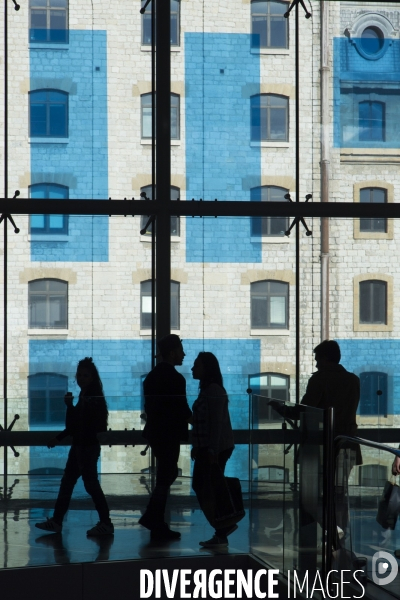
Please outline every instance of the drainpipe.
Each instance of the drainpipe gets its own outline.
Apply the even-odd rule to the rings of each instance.
[[[330,139],[329,104],[329,79],[330,75],[329,58],[329,2],[321,0],[320,4],[321,8],[321,67],[320,71],[321,75],[321,202],[329,202],[329,191]],[[329,218],[321,217],[321,340],[329,339]]]

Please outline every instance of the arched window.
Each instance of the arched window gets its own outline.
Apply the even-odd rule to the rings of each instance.
[[[272,0],[252,0],[251,5],[251,23],[252,31],[251,42],[253,48],[288,48],[288,20],[284,18],[284,14],[288,10],[288,6],[287,2],[276,1]]]
[[[30,100],[30,137],[68,137],[68,94],[64,91],[45,89],[30,92],[29,96]]]
[[[262,373],[249,376],[249,386],[252,391],[253,397],[253,422],[260,424],[264,423],[282,421],[282,417],[274,410],[264,398],[274,399],[286,402],[290,401],[290,396],[289,392],[290,386],[290,377],[278,373]]]
[[[288,217],[253,217],[251,220],[251,235],[255,237],[259,236],[268,237],[284,236],[288,228]],[[289,202],[284,196],[288,193],[289,190],[281,187],[273,186],[263,186],[250,189],[251,201],[276,202]]]
[[[171,232],[170,232],[172,236],[180,236],[180,222],[179,217],[173,217],[172,215],[171,220]],[[175,186],[171,186],[171,200],[179,200],[180,196],[180,189]],[[148,185],[141,188],[141,193],[145,193],[148,199],[152,200],[152,186]],[[149,216],[143,215],[141,217],[141,225],[140,227],[142,231],[148,221]],[[150,235],[152,231],[152,223],[147,227],[146,235]]]
[[[360,392],[359,415],[374,415],[387,416],[388,412],[388,377],[387,373],[381,372],[364,372],[360,374]]]
[[[64,396],[68,388],[68,377],[66,376],[54,373],[39,373],[28,377],[29,413],[29,422],[30,426],[34,425],[49,426],[61,426],[65,421],[65,414],[66,408],[64,402]]]
[[[180,0],[170,0],[170,40],[171,46],[180,46]],[[151,45],[152,41],[151,20],[151,4],[146,7],[146,11],[142,16],[142,46]],[[142,8],[145,4],[147,0],[142,0]]]
[[[374,187],[369,187],[360,189],[360,203],[387,203],[387,190],[382,188]],[[387,219],[382,217],[383,218],[360,218],[360,232],[387,232]]]
[[[363,101],[359,103],[359,141],[378,142],[385,141],[385,103],[377,101],[371,101]]]
[[[140,324],[140,329],[151,329],[151,280],[141,282],[141,307],[140,311],[141,315]],[[171,329],[180,330],[180,283],[171,280]]]
[[[64,235],[68,234],[68,215],[30,215],[30,230],[32,234],[64,234]],[[56,184],[41,183],[32,185],[29,188],[30,197],[36,199],[52,199],[56,200],[63,199],[68,199],[69,195],[69,191],[68,187]]]
[[[266,280],[251,283],[251,329],[288,329],[289,325],[288,303],[289,299],[289,285],[280,281],[270,280]]]
[[[30,0],[29,8],[30,10],[30,42],[64,43],[68,43],[68,0]]]
[[[68,329],[68,283],[64,281],[56,279],[38,279],[29,282],[28,287],[29,323],[29,328],[34,329],[38,328],[45,329]]]
[[[251,141],[288,141],[288,98],[285,96],[270,94],[258,94],[251,97]]]
[[[152,93],[147,93],[142,95],[141,96],[141,135],[142,139],[150,139],[152,136]],[[180,96],[177,94],[171,93],[171,139],[176,140],[180,140]]]
[[[387,284],[385,281],[375,280],[366,280],[359,283],[359,293],[360,303],[359,310],[360,324],[387,324]]]

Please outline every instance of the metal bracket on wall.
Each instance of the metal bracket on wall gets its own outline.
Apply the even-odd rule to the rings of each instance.
[[[304,227],[306,231],[306,236],[311,236],[312,232],[308,227],[303,217],[295,217],[289,228],[285,233],[285,236],[289,237],[292,229],[299,222],[301,222]],[[291,202],[293,202],[289,193],[287,193],[284,197]],[[312,197],[312,194],[307,194],[305,198],[307,203]]]
[[[11,214],[7,214],[5,213],[1,215],[0,219],[0,223],[8,219],[11,223],[14,229],[14,231],[17,235],[20,231],[20,230],[16,225]],[[13,199],[17,198],[20,194],[20,192],[19,190],[15,190],[14,194]]]
[[[13,420],[7,429],[5,430],[1,424],[0,427],[0,431],[5,431],[10,432],[12,429],[15,423],[20,417],[18,414],[16,414]],[[15,450],[14,446],[4,443],[5,450],[8,447],[10,447],[13,452],[13,453],[16,458],[20,456],[20,454]]]

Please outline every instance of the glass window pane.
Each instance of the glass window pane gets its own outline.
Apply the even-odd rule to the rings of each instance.
[[[50,5],[51,7],[64,8],[68,8],[68,0],[50,0]]]
[[[265,297],[253,296],[251,300],[251,323],[252,327],[259,328],[267,328],[267,301]]]
[[[175,46],[179,45],[179,22],[178,15],[176,14],[171,14],[170,44]]]
[[[63,215],[49,215],[49,228],[52,229],[63,229],[64,225],[64,219]]]
[[[63,137],[67,136],[66,117],[66,106],[61,104],[54,104],[49,106],[50,118],[49,136],[56,136]]]
[[[270,108],[270,140],[286,140],[286,109]]]
[[[31,137],[40,136],[46,136],[46,104],[32,104],[30,112],[30,133]]]
[[[369,282],[362,282],[359,287],[360,291],[360,323],[367,323],[372,322],[371,307],[371,286]]]
[[[270,319],[271,325],[280,325],[284,326],[286,322],[286,301],[284,297],[280,297],[272,296],[270,299]]]
[[[43,296],[37,295],[39,296],[31,296],[29,304],[29,328],[41,328],[46,327],[46,298]]]
[[[47,25],[46,16],[46,11],[44,10],[31,10],[31,28],[38,29],[46,29]]]
[[[68,188],[60,186],[54,185],[49,185],[48,188],[48,197],[52,199],[64,199],[68,198]]]
[[[29,290],[34,292],[41,291],[45,291],[47,288],[47,281],[43,279],[33,281],[29,282]]]
[[[60,292],[67,293],[68,286],[65,282],[56,280],[47,280],[48,286],[48,290],[53,292],[55,291]]]
[[[271,378],[271,386],[286,386],[287,379],[285,377],[281,377],[276,375],[271,375],[270,380]]]
[[[270,22],[270,48],[287,48],[287,24],[286,19],[278,18],[271,17]]]
[[[252,30],[251,43],[253,47],[258,48],[267,48],[267,22],[266,17],[253,15],[252,20]]]
[[[30,222],[31,229],[44,229],[45,225],[45,216],[43,215],[31,215]]]
[[[152,302],[151,301],[151,296],[142,296],[142,312],[145,313],[151,313]]]
[[[269,219],[270,221],[270,228],[269,235],[274,236],[280,236],[284,235],[287,228],[287,219],[284,217],[273,217]]]
[[[142,110],[142,138],[151,138],[152,136],[152,109],[147,107],[143,107]]]
[[[146,11],[142,18],[142,44],[145,45],[151,45],[151,13]]]
[[[377,282],[373,284],[373,322],[378,323],[386,323],[386,285],[383,283]]]
[[[287,4],[286,2],[282,2],[272,1],[268,4],[270,4],[270,14],[273,15],[284,15],[288,9]]]

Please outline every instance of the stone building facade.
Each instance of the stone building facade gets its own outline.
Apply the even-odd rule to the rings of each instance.
[[[73,376],[78,359],[92,355],[104,380],[112,429],[140,428],[143,405],[141,382],[150,367],[150,333],[147,323],[149,301],[144,284],[152,276],[150,235],[141,235],[142,217],[74,217],[74,199],[136,198],[151,184],[151,142],[149,138],[151,77],[151,55],[139,1],[122,0],[117,11],[101,0],[36,3],[32,0],[8,15],[8,195],[19,189],[22,197],[69,197],[72,212],[62,221],[19,216],[20,235],[8,235],[8,379],[9,415],[19,412],[19,428],[53,429],[62,425],[59,406],[65,389],[77,391]],[[171,183],[179,200],[281,200],[287,192],[296,199],[295,18],[282,18],[290,3],[241,0],[199,3],[191,0],[170,3],[175,25],[171,49],[172,97]],[[215,219],[182,218],[172,233],[171,267],[175,293],[175,331],[183,337],[186,357],[182,372],[187,375],[190,404],[197,395],[189,370],[199,350],[212,350],[221,361],[235,428],[247,428],[249,421],[248,387],[285,399],[295,399],[295,235],[283,235],[289,222],[219,217]],[[399,89],[400,49],[399,33],[400,3],[379,3],[379,9],[365,2],[330,2],[328,24],[330,201],[372,201],[395,202],[399,188],[399,133],[396,119]],[[400,400],[396,375],[400,334],[396,222],[381,223],[330,219],[330,336],[341,343],[344,364],[362,377],[364,400],[359,424],[394,424]],[[321,5],[312,1],[312,20],[300,19],[300,200],[311,192],[315,203],[321,199]],[[314,367],[312,349],[321,341],[321,232],[318,218],[308,223],[314,235],[300,237],[301,394]],[[103,448],[102,472],[138,471],[148,466],[137,450]],[[10,468],[16,473],[42,470],[50,459],[43,449],[23,450]],[[244,474],[247,469],[247,448],[238,447],[231,468]],[[66,452],[61,447],[51,456],[55,469],[62,466]],[[182,455],[183,473],[191,472],[187,448]],[[377,408],[374,392],[379,386],[384,390]],[[64,287],[52,292],[47,282],[61,282]],[[360,294],[365,299],[360,320]],[[252,464],[260,467],[261,455]]]

